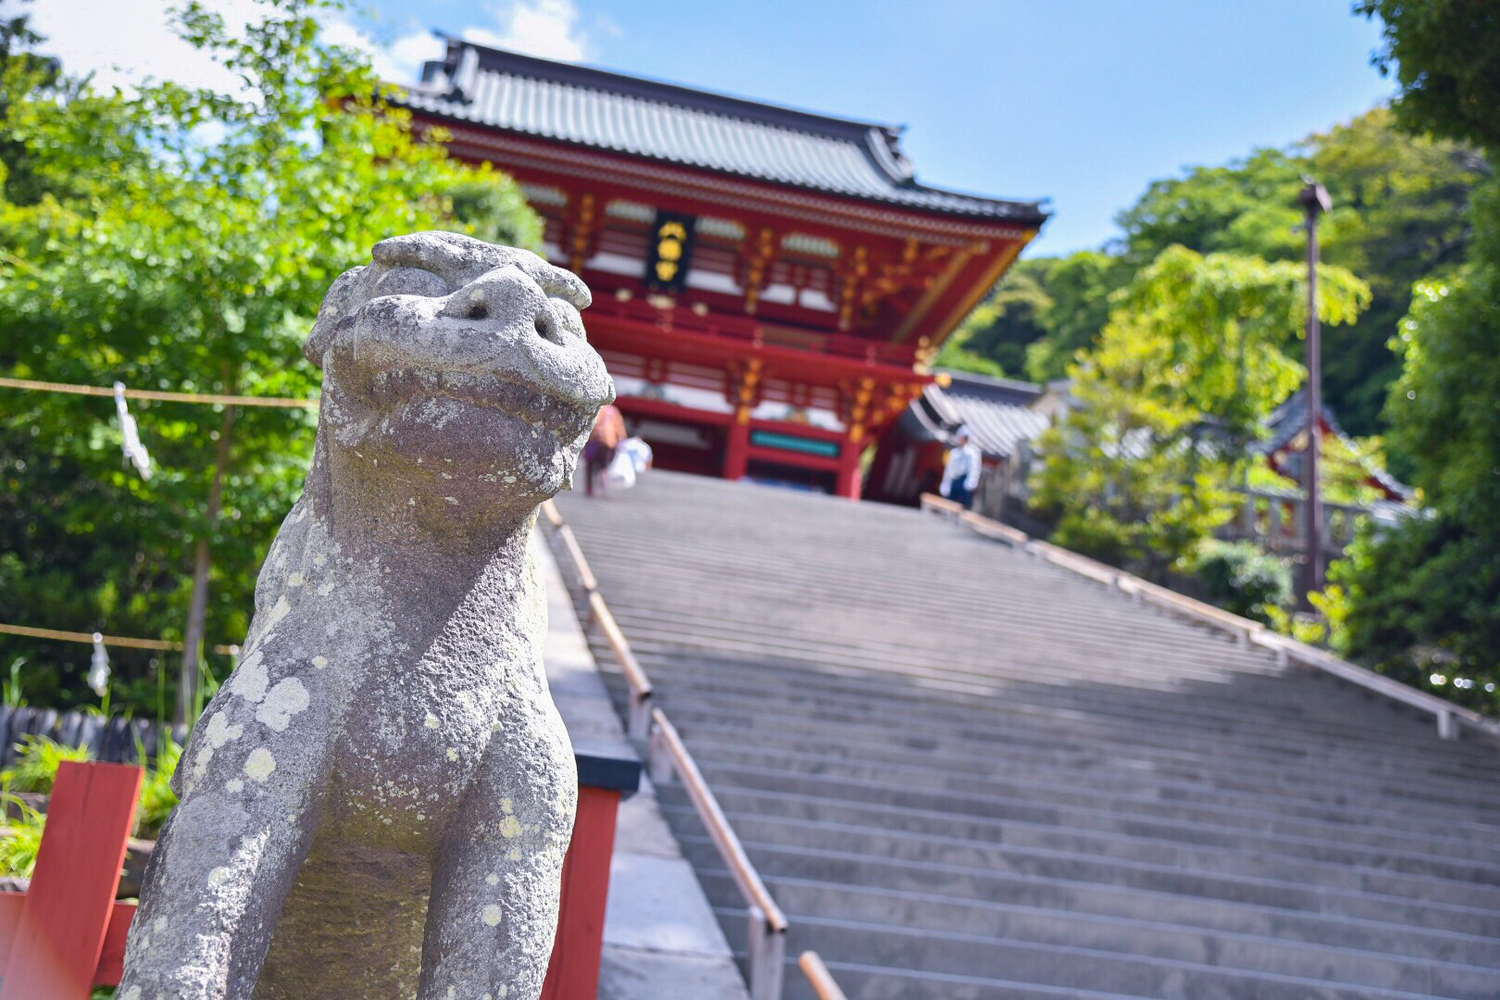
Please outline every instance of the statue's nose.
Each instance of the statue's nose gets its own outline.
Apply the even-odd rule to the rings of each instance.
[[[441,315],[498,328],[529,327],[538,337],[562,345],[564,333],[547,296],[535,282],[518,268],[510,265],[486,273],[453,292],[441,310]]]

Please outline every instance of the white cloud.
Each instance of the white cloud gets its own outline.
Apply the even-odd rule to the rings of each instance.
[[[45,0],[39,3],[0,0],[0,18],[29,13],[33,28],[47,38],[42,51],[60,58],[68,73],[93,74],[96,87],[126,89],[146,79],[168,79],[187,85],[233,91],[236,80],[206,54],[196,50],[172,33],[165,0]],[[592,42],[579,23],[579,12],[573,0],[492,0],[485,9],[487,22],[459,27],[458,35],[473,42],[571,63],[592,56]],[[444,43],[427,31],[412,31],[387,42],[378,41],[363,25],[337,13],[324,19],[323,38],[365,54],[383,79],[401,83],[416,82],[424,61],[443,57]],[[208,0],[208,6],[223,15],[231,30],[255,19],[266,10],[259,0]]]
[[[186,85],[230,89],[236,85],[233,76],[206,55],[176,37],[169,24],[168,5],[160,0],[46,0],[40,3],[22,3],[17,0],[0,0],[0,17],[28,14],[34,30],[47,38],[42,51],[60,58],[66,71],[78,75],[92,73],[95,85],[106,90],[116,87],[126,89],[147,78],[170,79]],[[210,6],[222,14],[230,25],[242,25],[253,17],[259,5],[255,0],[215,0]]]
[[[418,79],[423,62],[442,58],[445,49],[442,41],[429,32],[424,31],[408,34],[389,44],[380,44],[368,32],[341,15],[324,19],[322,36],[325,41],[352,49],[364,55],[381,78],[390,82],[406,84],[414,82]]]
[[[495,19],[496,27],[470,26],[463,29],[462,37],[475,43],[508,49],[539,57],[569,62],[580,62],[592,54],[591,41],[579,25],[579,12],[572,0],[509,0],[488,6],[488,13]]]

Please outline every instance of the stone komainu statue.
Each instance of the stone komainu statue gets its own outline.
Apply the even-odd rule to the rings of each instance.
[[[324,370],[324,394],[313,462],[303,494],[284,522],[258,579],[254,615],[241,661],[194,729],[175,776],[181,801],[156,846],[130,936],[120,1000],[219,1000],[223,998],[536,1000],[545,975],[557,920],[561,874],[576,803],[576,774],[568,738],[547,689],[541,656],[546,627],[545,600],[531,530],[538,504],[565,487],[600,406],[614,397],[603,362],[586,341],[579,313],[591,296],[581,280],[529,253],[446,233],[421,233],[385,240],[373,248],[374,263],[342,274],[327,296],[304,353]]]

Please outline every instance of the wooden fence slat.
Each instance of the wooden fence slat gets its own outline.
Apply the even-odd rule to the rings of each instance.
[[[60,764],[48,809],[48,820],[31,886],[25,898],[6,962],[0,1000],[88,1000],[116,909],[114,902],[143,775],[140,767],[112,764]]]

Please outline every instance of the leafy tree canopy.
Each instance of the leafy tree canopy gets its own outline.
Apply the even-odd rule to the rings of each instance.
[[[1374,60],[1384,73],[1394,72],[1402,88],[1397,107],[1405,124],[1415,133],[1432,133],[1475,144],[1493,152],[1500,149],[1500,74],[1496,68],[1496,53],[1500,51],[1500,15],[1492,4],[1474,0],[1358,0],[1353,7],[1357,13],[1381,19],[1386,47]]]
[[[1392,443],[1408,455],[1430,515],[1385,532],[1367,531],[1329,575],[1334,582],[1322,599],[1333,625],[1333,641],[1342,651],[1402,680],[1494,712],[1500,711],[1500,559],[1500,351],[1500,183],[1490,177],[1477,189],[1464,221],[1473,234],[1464,266],[1419,284],[1394,344],[1404,364],[1388,400]],[[1449,0],[1369,0],[1356,4],[1356,11],[1383,19],[1387,47],[1376,59],[1383,70],[1394,71],[1403,88],[1396,104],[1402,125],[1416,134],[1430,133],[1477,144],[1493,156],[1500,148],[1500,82],[1494,54],[1500,50],[1500,12],[1491,4]]]
[[[300,346],[330,280],[346,268],[367,261],[370,245],[389,235],[427,228],[452,228],[519,245],[539,243],[539,224],[508,177],[450,161],[440,143],[415,137],[406,114],[385,104],[374,72],[355,54],[319,40],[316,0],[276,0],[262,19],[237,32],[195,1],[179,9],[176,28],[241,81],[231,92],[164,83],[106,94],[76,83],[64,87],[31,52],[36,41],[13,33],[0,76],[6,182],[0,209],[0,371],[29,379],[176,391],[309,398],[317,396],[318,373],[300,357]],[[188,629],[193,573],[208,574],[205,634],[209,643],[234,643],[245,633],[257,567],[300,482],[311,451],[315,415],[307,410],[133,402],[155,468],[149,481],[121,463],[120,434],[109,399],[2,390],[7,396],[0,422],[0,586],[8,618],[28,624],[180,640]],[[60,706],[83,700],[88,648],[2,637],[0,663],[26,658],[25,697]],[[171,702],[162,659],[115,648],[116,703],[150,713]]]
[[[1062,377],[1077,351],[1092,344],[1110,317],[1110,296],[1169,246],[1181,245],[1202,253],[1226,252],[1280,261],[1301,260],[1305,247],[1297,195],[1305,175],[1314,175],[1329,188],[1335,206],[1319,224],[1323,259],[1353,271],[1371,286],[1372,302],[1357,322],[1326,331],[1323,349],[1325,396],[1346,429],[1357,435],[1376,435],[1386,428],[1381,412],[1388,389],[1399,373],[1399,360],[1388,345],[1409,304],[1411,286],[1420,279],[1450,273],[1465,257],[1471,232],[1464,211],[1474,186],[1490,173],[1486,161],[1472,148],[1456,142],[1409,135],[1395,128],[1392,111],[1382,106],[1336,128],[1281,149],[1262,149],[1227,165],[1195,168],[1178,177],[1153,182],[1135,204],[1118,215],[1122,240],[1103,251],[1084,251],[1059,259],[1028,260],[1039,298],[1052,304],[1020,311],[1005,301],[1012,288],[1003,284],[985,309],[977,310],[965,328],[968,351],[994,360],[1014,376],[1012,347],[993,346],[1026,340],[1026,376],[1041,381]]]
[[[1158,578],[1169,568],[1180,565],[1230,516],[1233,500],[1229,491],[1248,456],[1248,447],[1264,417],[1300,384],[1305,372],[1285,351],[1305,324],[1306,276],[1301,265],[1222,253],[1202,255],[1183,247],[1168,247],[1113,299],[1113,312],[1096,345],[1081,352],[1071,369],[1074,401],[1066,417],[1039,439],[1043,463],[1032,483],[1035,506],[1057,518],[1056,541]],[[1345,269],[1324,264],[1319,271],[1319,314],[1327,324],[1352,323],[1369,301],[1369,288]]]

